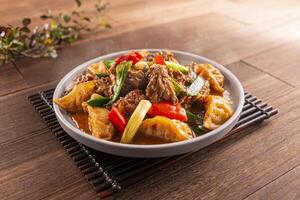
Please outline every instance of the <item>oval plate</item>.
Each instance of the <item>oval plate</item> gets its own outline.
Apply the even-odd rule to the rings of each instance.
[[[75,124],[65,111],[61,109],[55,104],[53,105],[55,113],[59,122],[62,127],[72,138],[85,145],[94,149],[107,153],[121,156],[134,157],[157,157],[172,156],[198,150],[209,145],[225,136],[236,124],[240,116],[244,101],[244,92],[241,84],[234,74],[223,66],[213,61],[201,56],[185,52],[173,50],[167,50],[174,53],[175,58],[182,64],[186,64],[194,61],[198,63],[210,63],[219,69],[224,76],[225,80],[225,89],[230,93],[233,103],[234,113],[231,118],[226,121],[222,126],[214,130],[190,140],[182,141],[173,143],[149,145],[123,144],[104,140],[97,138],[85,133],[77,128]],[[56,87],[53,98],[57,98],[61,97],[64,91],[73,86],[73,78],[83,73],[89,65],[90,65],[101,60],[114,59],[121,55],[134,50],[127,50],[101,56],[86,62],[76,67],[66,75],[63,78]],[[165,49],[144,49],[152,52],[165,51]],[[138,49],[134,51],[139,51]]]

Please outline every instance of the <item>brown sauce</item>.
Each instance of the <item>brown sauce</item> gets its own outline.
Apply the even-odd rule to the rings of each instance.
[[[78,128],[88,134],[91,134],[88,123],[88,114],[86,113],[69,113],[70,116]],[[158,138],[137,133],[132,142],[134,144],[160,144],[169,143],[164,140],[159,138]],[[111,141],[116,142],[120,142],[121,138],[121,134],[116,132],[111,140]]]
[[[88,114],[86,113],[71,113],[69,114],[74,122],[78,128],[86,133],[91,134],[88,123]]]

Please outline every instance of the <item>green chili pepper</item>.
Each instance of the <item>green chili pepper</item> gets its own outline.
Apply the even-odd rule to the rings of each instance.
[[[167,67],[175,70],[180,71],[185,74],[187,74],[189,71],[190,70],[186,67],[177,63],[169,61],[165,61],[165,63]]]

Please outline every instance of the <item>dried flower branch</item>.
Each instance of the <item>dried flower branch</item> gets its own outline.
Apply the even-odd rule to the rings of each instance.
[[[95,4],[95,15],[88,15],[83,11],[73,11],[68,14],[60,13],[56,16],[49,10],[47,14],[41,15],[41,19],[48,21],[41,27],[37,27],[32,30],[29,27],[31,20],[30,18],[23,18],[21,27],[5,26],[0,26],[0,66],[6,63],[11,62],[22,56],[34,58],[46,57],[57,58],[57,50],[65,44],[71,44],[78,40],[83,34],[99,30],[101,28],[112,28],[108,21],[104,17],[104,10],[106,9],[107,3],[105,3],[101,0],[97,0]],[[75,0],[78,10],[82,3],[80,0]]]

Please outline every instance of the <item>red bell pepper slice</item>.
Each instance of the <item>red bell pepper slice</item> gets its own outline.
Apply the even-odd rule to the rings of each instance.
[[[158,53],[155,57],[155,61],[157,64],[164,65],[165,63],[163,56],[159,54]]]
[[[123,55],[116,59],[115,62],[116,65],[120,64],[122,62],[127,61],[125,62],[132,61],[133,64],[135,64],[140,61],[143,57],[140,53],[136,52],[131,52],[131,53],[127,55]]]
[[[124,133],[123,132],[125,129],[127,122],[126,118],[120,111],[117,107],[113,107],[109,113],[108,115],[108,119],[110,120],[120,133]]]
[[[148,112],[148,115],[153,116],[163,116],[172,119],[176,119],[184,122],[188,120],[185,109],[179,104],[174,104],[167,102],[162,102],[158,103],[154,103]]]

